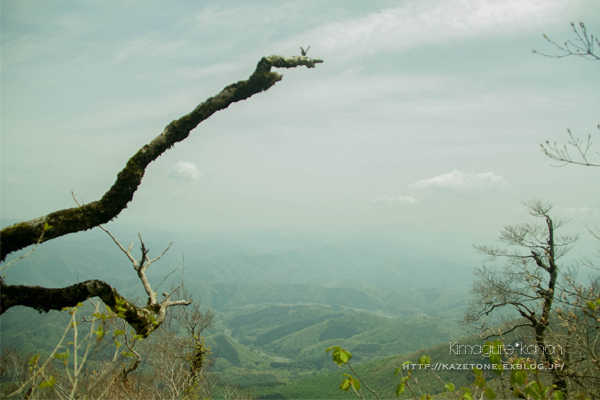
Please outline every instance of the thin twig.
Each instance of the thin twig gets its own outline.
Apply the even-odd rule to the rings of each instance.
[[[347,362],[346,363],[350,369],[361,383],[364,387],[368,390],[379,400],[381,400],[380,399],[376,392],[371,389],[360,377],[350,364],[351,363]]]

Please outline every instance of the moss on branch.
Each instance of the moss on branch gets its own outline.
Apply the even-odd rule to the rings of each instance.
[[[218,111],[227,108],[230,104],[243,100],[268,89],[282,79],[282,75],[270,71],[272,67],[285,68],[293,68],[299,66],[313,67],[323,60],[304,57],[285,57],[274,55],[261,58],[251,78],[227,86],[221,92],[201,103],[190,113],[170,123],[161,134],[139,150],[127,163],[124,169],[118,173],[116,180],[110,189],[98,200],[82,206],[57,211],[42,217],[15,224],[0,231],[0,261],[4,261],[8,254],[36,243],[42,235],[44,225],[48,223],[52,228],[44,233],[43,242],[71,233],[87,230],[114,219],[129,203],[140,184],[147,166],[176,143],[184,140],[197,125]]]

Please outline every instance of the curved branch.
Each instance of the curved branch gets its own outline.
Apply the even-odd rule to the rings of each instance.
[[[224,88],[221,92],[201,103],[190,113],[170,123],[163,132],[142,148],[128,161],[124,169],[119,173],[115,182],[100,200],[78,207],[57,211],[44,216],[7,227],[0,232],[0,261],[4,260],[8,254],[36,243],[40,238],[46,223],[50,227],[44,234],[43,241],[50,240],[67,234],[90,229],[113,219],[128,205],[140,184],[147,166],[175,144],[187,138],[193,129],[216,112],[227,108],[230,104],[243,100],[268,89],[282,79],[282,75],[270,71],[272,67],[283,68],[293,68],[299,66],[314,67],[316,63],[322,63],[322,59],[314,59],[306,57],[286,57],[273,55],[261,58],[254,72],[248,80],[240,81]]]
[[[189,305],[191,301],[166,301],[158,307],[154,305],[141,308],[128,301],[122,296],[110,285],[100,280],[89,280],[63,288],[44,288],[39,286],[7,285],[1,281],[1,298],[0,315],[13,306],[26,306],[40,311],[61,310],[66,307],[73,307],[86,300],[97,296],[108,306],[120,314],[139,335],[145,337],[158,327],[162,321],[160,317],[164,312],[164,308],[175,305]]]
[[[491,329],[492,333],[488,335],[487,336],[482,333],[480,336],[481,339],[486,340],[492,337],[501,337],[521,327],[532,327],[531,323],[527,322],[526,323],[522,323],[514,325],[513,327],[505,331],[500,330],[497,334],[490,328],[485,328],[490,331]]]

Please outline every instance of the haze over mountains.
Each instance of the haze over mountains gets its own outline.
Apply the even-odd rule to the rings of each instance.
[[[327,346],[340,345],[353,352],[358,364],[400,354],[405,354],[465,337],[465,328],[458,323],[469,300],[468,289],[473,278],[472,267],[427,256],[403,256],[401,246],[374,240],[366,243],[326,241],[308,236],[267,232],[264,236],[201,236],[184,235],[167,253],[147,271],[154,288],[168,276],[162,287],[166,289],[173,284],[185,283],[195,300],[214,310],[217,322],[205,335],[217,359],[214,369],[224,383],[235,383],[254,389],[268,397],[275,394],[265,389],[333,371],[337,368],[324,352]],[[104,232],[89,232],[43,243],[31,254],[6,270],[8,283],[59,287],[90,279],[103,279],[128,297],[143,296],[142,286],[127,258]],[[49,351],[67,320],[59,311],[43,314],[19,307],[8,311],[2,318],[2,346],[16,346],[28,351]],[[168,245],[164,232],[144,232],[143,238],[154,257]],[[112,231],[125,247],[137,236],[118,227]],[[139,245],[138,238],[131,253],[135,256]]]
[[[232,235],[182,235],[178,238],[161,231],[145,231],[141,235],[153,254],[158,255],[170,242],[174,242],[169,252],[148,270],[149,276],[162,279],[166,274],[185,265],[185,277],[213,283],[255,283],[345,285],[356,283],[369,285],[385,289],[468,288],[473,277],[472,266],[443,260],[405,248],[399,242],[367,239],[361,244],[358,239],[346,242],[330,240],[290,231],[285,234],[276,231],[239,233]],[[134,279],[129,261],[106,234],[97,230],[69,236],[45,243],[18,266],[12,267],[8,279],[18,283],[31,284],[49,279],[45,284],[64,285],[74,282],[74,278],[81,279]],[[137,243],[132,253],[135,255],[139,240],[135,231],[117,226],[112,231],[124,246],[133,240]],[[3,221],[4,227],[9,221]]]

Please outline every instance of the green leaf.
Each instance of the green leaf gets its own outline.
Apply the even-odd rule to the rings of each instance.
[[[39,359],[39,353],[36,353],[33,357],[29,359],[28,363],[29,365],[29,371],[31,371],[37,366]]]
[[[49,380],[44,382],[40,383],[38,387],[41,388],[43,388],[48,387],[53,388],[56,383],[57,382],[53,376],[50,376]]]
[[[473,373],[477,376],[481,376],[482,374],[482,370],[477,368],[478,367],[474,367],[472,370]]]
[[[396,396],[398,396],[398,397],[403,393],[405,389],[405,385],[404,383],[400,383],[397,387],[395,391]]]
[[[409,364],[413,364],[412,363],[411,361],[406,361],[402,363],[402,366]]]
[[[503,374],[504,370],[504,368],[503,364],[499,363],[501,364],[497,364],[495,369],[493,369],[493,372],[497,375],[499,376]]]
[[[355,390],[358,391],[360,388],[360,382],[358,380],[354,380],[353,378],[352,383],[352,384]]]
[[[470,389],[466,387],[461,387],[460,389],[464,391],[464,392],[469,394],[470,395],[472,394]]]
[[[475,379],[475,383],[479,388],[483,388],[485,386],[486,382],[485,378],[482,376],[477,376]]]
[[[344,379],[341,384],[340,386],[340,390],[347,391],[349,391],[350,385],[351,384],[349,379]]]
[[[588,309],[589,307],[592,311],[596,310],[597,306],[595,302],[589,301],[587,303]]]
[[[340,367],[345,364],[352,358],[352,354],[349,352],[338,346],[335,346],[328,349],[329,350],[333,350],[332,355],[332,360]]]
[[[105,334],[103,329],[100,325],[96,331],[92,331],[97,335],[97,340],[101,340],[102,338]]]
[[[399,367],[397,367],[395,371],[394,376],[398,376],[398,375],[401,371],[402,369]]]
[[[453,392],[455,389],[455,388],[454,384],[450,383],[448,384],[447,384],[443,387],[446,389]]]
[[[532,382],[523,389],[524,393],[529,396],[535,399],[540,399],[541,397],[541,388],[538,382]]]
[[[342,363],[347,363],[352,356],[353,355],[349,352],[343,349],[341,349],[340,352],[340,360],[344,362]]]
[[[490,354],[489,359],[490,363],[495,364],[499,364],[501,361],[501,355],[499,354],[497,354],[493,353],[495,354]]]
[[[511,383],[514,385],[522,386],[525,382],[526,378],[526,373],[522,370],[512,370],[511,373]]]
[[[502,353],[504,348],[502,342],[498,340],[497,340],[492,343],[488,342],[486,342],[486,346],[489,343],[488,351],[490,352],[490,356],[489,357],[490,363],[495,364],[497,364],[501,362]]]
[[[484,391],[484,393],[487,399],[492,400],[493,400],[496,398],[496,394],[493,389],[492,389],[488,387]]]
[[[97,313],[95,312],[91,315],[97,318],[102,319],[103,321],[107,319],[109,317],[106,314],[102,313]]]
[[[562,400],[564,399],[564,395],[563,394],[560,390],[557,390],[553,392],[553,398],[556,400]]]
[[[69,351],[68,349],[63,353],[55,353],[54,356],[55,359],[62,360],[68,359],[69,355]]]
[[[425,355],[424,355],[420,357],[418,363],[420,365],[427,365],[431,364],[431,359],[429,356]]]
[[[341,348],[339,347],[341,346],[330,346],[332,347],[328,347],[326,350],[326,353],[328,353],[332,350]]]

